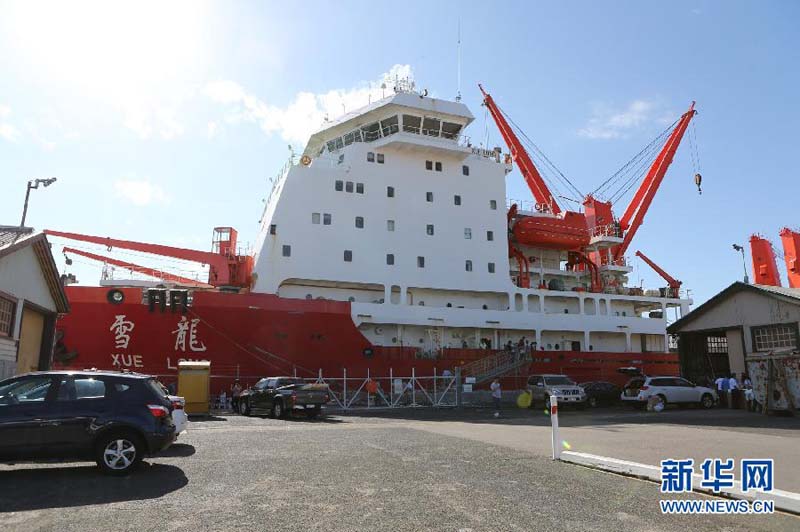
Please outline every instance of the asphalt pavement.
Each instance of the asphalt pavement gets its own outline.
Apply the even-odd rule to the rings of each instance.
[[[169,530],[323,530],[327,531],[380,530],[512,531],[521,530],[642,530],[799,530],[800,518],[783,514],[768,516],[697,516],[661,515],[659,508],[660,492],[655,484],[552,461],[535,450],[504,444],[505,434],[524,429],[527,423],[538,427],[539,420],[524,413],[494,419],[484,410],[458,412],[415,411],[349,416],[328,416],[317,421],[221,416],[191,423],[190,430],[163,456],[150,459],[136,474],[123,479],[103,476],[90,463],[0,465],[0,529],[12,531]],[[500,444],[491,441],[494,432]]]

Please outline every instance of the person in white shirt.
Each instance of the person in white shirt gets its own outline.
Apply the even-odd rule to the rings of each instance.
[[[739,384],[735,373],[733,373],[729,379],[729,384],[728,389],[731,390],[735,390],[739,388]]]
[[[494,416],[497,417],[500,415],[500,407],[502,394],[501,387],[500,383],[498,379],[494,379],[490,387],[492,393],[491,393],[495,409]]]

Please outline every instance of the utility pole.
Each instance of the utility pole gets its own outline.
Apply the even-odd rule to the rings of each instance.
[[[57,178],[53,177],[45,179],[37,179],[28,181],[23,211],[22,219],[19,227],[24,227],[27,213],[30,193],[31,189],[38,189],[40,184],[47,187],[56,182]]]
[[[744,283],[749,284],[749,278],[747,272],[745,255],[743,246],[737,244],[733,244],[732,246],[734,250],[741,252],[743,264],[744,278],[743,277]]]

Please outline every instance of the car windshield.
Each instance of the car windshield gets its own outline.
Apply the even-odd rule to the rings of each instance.
[[[575,385],[574,381],[569,378],[565,376],[548,376],[544,378],[547,385]]]

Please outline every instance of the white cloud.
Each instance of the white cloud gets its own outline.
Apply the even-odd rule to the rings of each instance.
[[[116,196],[124,199],[137,206],[146,206],[155,203],[169,203],[169,198],[161,187],[146,180],[135,180],[121,179],[114,182],[114,187]]]
[[[0,137],[8,141],[16,141],[20,136],[19,130],[9,122],[5,120],[11,113],[11,108],[7,106],[0,104]]]
[[[219,131],[219,126],[217,122],[213,121],[209,121],[207,125],[207,135],[209,139],[212,139],[216,137]]]
[[[184,126],[178,121],[176,108],[171,106],[153,107],[142,104],[130,104],[125,107],[123,125],[134,132],[142,139],[149,139],[155,136],[165,140],[172,140],[182,135],[185,130]]]
[[[228,107],[225,119],[228,123],[237,123],[243,121],[257,123],[266,134],[278,133],[284,139],[290,142],[305,143],[310,135],[321,127],[326,117],[330,120],[361,107],[366,106],[370,102],[392,94],[392,87],[395,79],[413,78],[411,65],[396,65],[373,82],[363,82],[354,87],[346,89],[336,89],[323,93],[299,92],[287,106],[283,107],[268,104],[232,80],[215,81],[206,85],[205,94],[210,100]],[[382,83],[388,88],[382,89]]]
[[[635,130],[652,121],[663,123],[665,114],[661,114],[659,118],[654,118],[658,106],[652,101],[640,99],[632,102],[622,110],[617,110],[604,106],[596,106],[592,116],[584,127],[578,130],[578,135],[593,139],[610,139],[622,137],[628,133]]]

